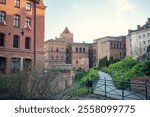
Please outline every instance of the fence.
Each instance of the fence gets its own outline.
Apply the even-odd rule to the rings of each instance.
[[[125,79],[123,79],[120,81],[105,80],[107,79],[105,78],[103,79],[93,80],[92,83],[93,81],[92,89],[93,87],[92,93],[101,95],[107,97],[115,99],[126,100],[149,100],[150,98],[150,82],[146,81],[142,83],[140,82],[128,82],[123,80]],[[138,90],[135,90],[135,87],[138,87]]]

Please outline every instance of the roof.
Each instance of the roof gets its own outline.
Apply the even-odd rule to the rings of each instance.
[[[64,31],[62,32],[65,33],[71,33],[67,27],[66,27]]]

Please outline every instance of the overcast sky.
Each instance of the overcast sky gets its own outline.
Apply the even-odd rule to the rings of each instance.
[[[146,22],[148,17],[150,17],[150,0],[44,0],[44,3],[46,7],[47,5],[45,21],[46,19],[45,28],[45,40],[55,38],[56,36],[59,37],[59,34],[65,29],[66,25],[69,29],[74,35],[74,41],[77,42],[93,42],[93,39],[95,39],[106,36],[112,36],[127,35],[128,31],[128,29],[135,29],[138,24],[142,25]]]

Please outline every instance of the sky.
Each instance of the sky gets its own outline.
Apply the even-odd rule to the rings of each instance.
[[[61,32],[62,33],[66,26],[67,26],[71,33],[73,33],[75,42],[81,42],[86,41],[84,42],[91,43],[95,39],[107,36],[114,36],[127,35],[128,31],[128,29],[136,29],[137,25],[142,25],[146,22],[148,17],[150,17],[150,0],[44,0],[45,7],[46,6],[47,6],[46,10],[45,19],[45,40],[52,39],[53,39],[57,36],[58,38]]]

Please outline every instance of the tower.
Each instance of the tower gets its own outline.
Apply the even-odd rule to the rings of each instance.
[[[64,31],[60,34],[60,38],[67,42],[73,42],[73,33],[71,33],[67,27],[66,27]]]

